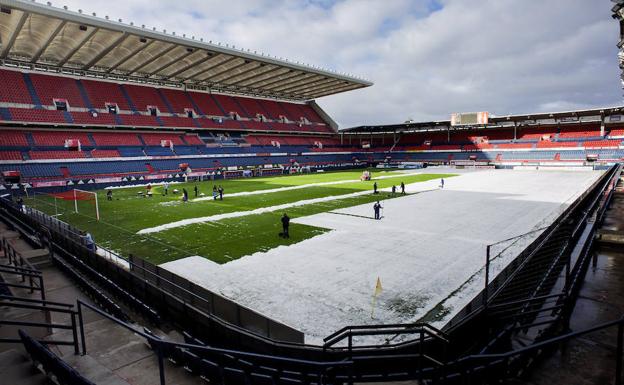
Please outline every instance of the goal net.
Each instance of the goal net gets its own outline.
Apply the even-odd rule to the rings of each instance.
[[[74,189],[68,191],[49,194],[53,197],[60,200],[72,202],[71,207],[75,213],[80,213],[89,216],[93,216],[98,220],[100,219],[97,193],[78,189]]]

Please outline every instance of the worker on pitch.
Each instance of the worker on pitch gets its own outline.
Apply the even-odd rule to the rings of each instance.
[[[107,198],[108,201],[112,201],[113,199],[113,194],[112,190],[108,189],[106,194]]]
[[[379,201],[377,201],[374,205],[373,207],[374,211],[375,218],[376,220],[380,220],[381,218],[380,213],[380,209],[381,211],[382,207]]]
[[[283,231],[279,234],[279,236],[285,238],[289,238],[289,227],[290,219],[286,213],[284,213],[281,219]]]
[[[375,181],[373,186],[374,194],[378,194],[378,187],[376,182]]]
[[[196,184],[194,187],[194,191],[195,197],[198,197],[199,190]]]

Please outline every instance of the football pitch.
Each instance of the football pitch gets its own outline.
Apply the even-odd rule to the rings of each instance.
[[[281,245],[290,245],[326,232],[328,229],[291,222],[289,240],[278,236],[281,231],[280,217],[286,212],[291,219],[398,197],[386,190],[372,195],[373,183],[377,183],[379,189],[388,189],[395,184],[398,193],[400,183],[411,184],[454,175],[417,172],[371,170],[373,181],[359,181],[363,169],[354,170],[298,175],[181,183],[172,183],[166,196],[162,185],[152,186],[152,197],[145,197],[146,186],[114,188],[112,200],[107,200],[105,189],[97,190],[100,215],[99,222],[95,217],[94,201],[78,201],[78,214],[74,210],[75,202],[38,194],[26,200],[26,204],[91,233],[99,245],[124,256],[132,254],[155,264],[159,264],[190,256],[201,256],[218,263],[224,263],[260,251],[266,251]],[[213,185],[221,185],[224,190],[223,200],[212,200]],[[182,188],[189,192],[189,202],[182,202]],[[195,185],[200,192],[195,198]]]

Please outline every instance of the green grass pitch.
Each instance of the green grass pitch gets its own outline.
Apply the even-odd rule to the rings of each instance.
[[[293,207],[283,210],[189,225],[149,234],[136,234],[139,230],[184,219],[251,210],[317,198],[343,195],[361,191],[371,191],[374,181],[360,182],[362,169],[355,170],[298,175],[170,184],[169,195],[163,196],[163,186],[153,186],[153,198],[138,197],[138,191],[145,191],[145,187],[133,187],[113,190],[113,201],[106,201],[106,190],[97,190],[101,220],[96,222],[94,205],[88,201],[79,201],[79,214],[74,213],[74,202],[62,200],[39,194],[27,200],[26,204],[52,215],[59,214],[58,218],[92,234],[99,245],[125,256],[132,254],[158,264],[189,256],[200,255],[218,263],[224,263],[258,251],[265,251],[278,246],[296,243],[323,233],[326,229],[299,224],[291,223],[289,240],[277,236],[281,230],[280,218],[284,211],[292,218],[299,217],[372,202],[378,200],[394,198],[387,193],[375,195],[371,194]],[[373,178],[384,175],[392,178],[375,180],[380,189],[403,183],[407,184],[454,176],[450,174],[418,174],[406,175],[400,172],[386,172],[371,170]],[[221,184],[225,191],[224,200],[209,200],[193,202],[195,185],[207,196],[211,196],[213,184]],[[312,186],[300,189],[232,197],[228,194],[321,183],[348,181],[354,182]],[[182,188],[188,189],[190,201],[185,203],[180,202]],[[173,189],[177,189],[181,192],[174,196]]]

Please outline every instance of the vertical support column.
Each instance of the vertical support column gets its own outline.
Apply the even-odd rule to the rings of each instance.
[[[605,117],[604,112],[601,112],[601,121],[600,134],[603,138],[605,134]]]
[[[514,142],[517,138],[517,124],[515,120],[514,123]]]
[[[489,295],[488,291],[489,285],[489,279],[490,257],[490,251],[491,245],[487,245],[486,250],[486,255],[485,276],[485,283],[483,300],[483,304],[487,309],[487,304]]]
[[[75,212],[78,213],[77,197],[76,190],[75,188],[73,191],[73,195],[75,207]]]
[[[623,352],[624,348],[623,346],[624,340],[623,342],[624,334],[624,326],[621,322],[618,325],[617,337],[616,360],[616,372],[615,376],[614,385],[621,385],[622,367]]]

